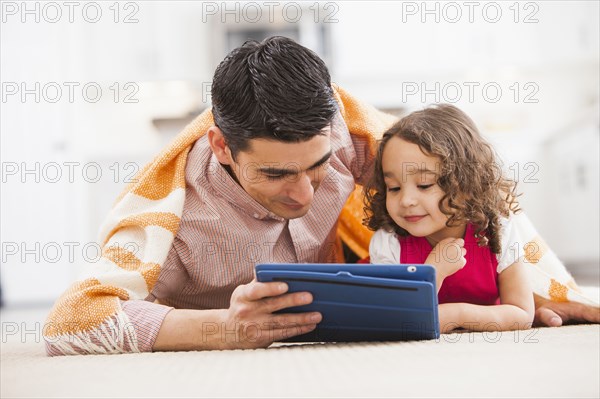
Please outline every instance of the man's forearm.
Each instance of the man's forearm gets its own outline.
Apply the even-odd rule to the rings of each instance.
[[[226,310],[203,310],[181,309],[173,309],[166,316],[162,324],[153,347],[153,351],[178,351],[201,350],[222,349],[226,346],[222,332],[224,326],[224,317],[223,315]]]

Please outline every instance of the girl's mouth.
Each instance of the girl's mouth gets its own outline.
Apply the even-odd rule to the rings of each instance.
[[[420,221],[423,217],[424,219],[425,215],[414,215],[412,216],[404,216],[404,218],[407,222],[414,223]]]

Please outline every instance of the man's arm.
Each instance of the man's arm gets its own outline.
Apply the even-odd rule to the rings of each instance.
[[[76,283],[59,298],[48,318],[44,332],[47,353],[51,355],[144,352],[151,351],[163,321],[173,308],[144,300],[157,283],[166,283],[154,277],[166,271],[165,275],[172,276],[183,267],[176,246],[172,245],[163,266],[142,263],[136,255],[116,245],[104,247],[102,257],[97,263],[88,266],[88,274],[92,277]],[[167,286],[172,278],[167,278]]]
[[[267,347],[273,342],[312,331],[323,317],[317,312],[294,314],[274,314],[272,313],[289,307],[305,305],[312,302],[312,295],[306,292],[285,294],[288,289],[287,284],[278,282],[262,283],[254,281],[238,287],[233,291],[230,309],[205,310],[174,309],[169,312],[163,322],[153,347],[153,351],[198,350],[221,349],[242,349]]]

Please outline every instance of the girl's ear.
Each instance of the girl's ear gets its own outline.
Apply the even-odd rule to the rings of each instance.
[[[221,130],[217,126],[213,126],[208,129],[207,134],[209,144],[219,163],[226,165],[231,165],[234,163],[231,154],[231,152],[226,142]]]

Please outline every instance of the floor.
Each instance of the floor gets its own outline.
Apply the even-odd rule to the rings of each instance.
[[[0,398],[41,397],[55,398],[120,397],[450,397],[600,397],[600,325],[581,325],[535,329],[517,332],[447,334],[433,341],[309,344],[296,345],[276,344],[264,350],[129,354],[105,356],[46,357],[41,332],[51,304],[39,304],[35,306],[3,308],[0,313],[2,330],[0,350]],[[598,275],[594,273],[573,273],[580,285],[599,286]]]
[[[277,344],[264,350],[249,350],[62,357],[50,358],[45,355],[40,329],[47,311],[39,309],[2,311],[2,329],[0,394],[1,398],[18,397],[270,397],[581,397],[598,398],[600,394],[600,325],[583,325],[536,329],[521,332],[447,334],[436,340],[414,342],[313,344],[293,345]]]

